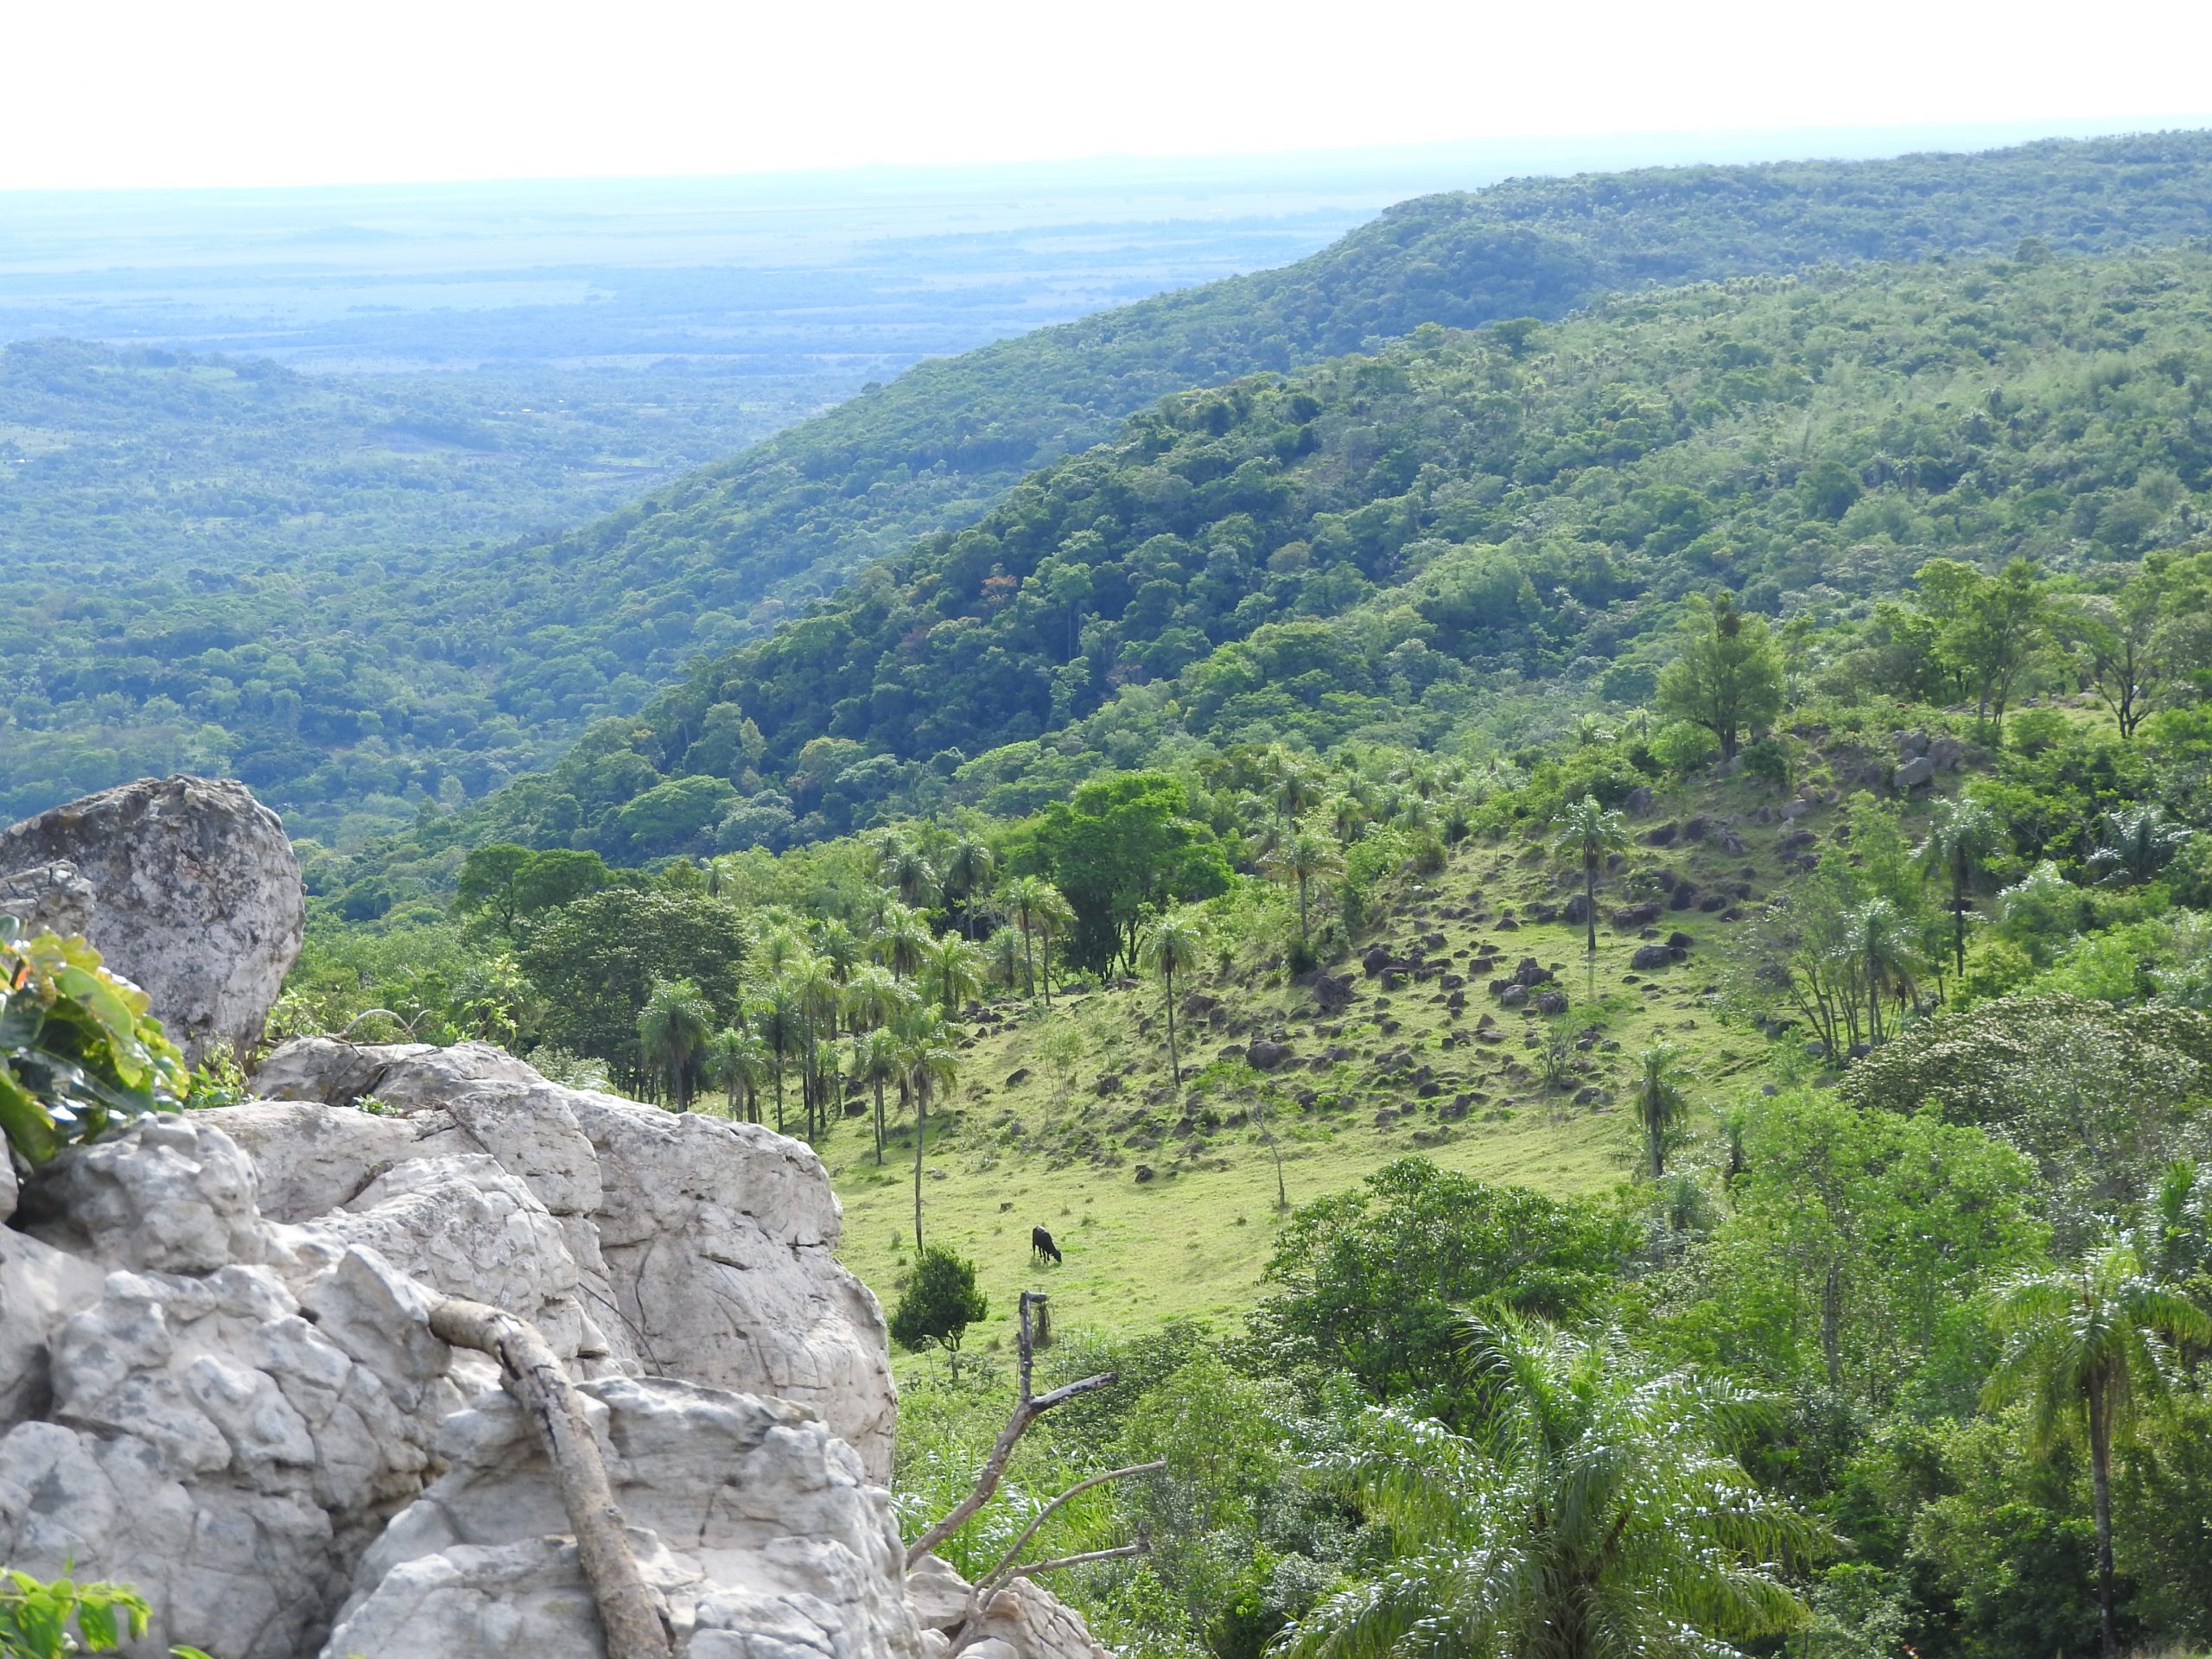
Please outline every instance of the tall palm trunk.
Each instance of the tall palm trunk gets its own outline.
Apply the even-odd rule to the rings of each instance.
[[[2112,1425],[2108,1377],[2101,1372],[2092,1378],[2088,1393],[2088,1406],[2101,1615],[2101,1646],[2102,1659],[2116,1659],[2119,1651],[2110,1489]]]
[[[784,1133],[785,1125],[784,1103],[784,1077],[783,1069],[780,1064],[775,1068],[774,1077],[777,1132],[780,1135]]]
[[[918,1260],[924,1248],[923,1233],[922,1185],[924,1149],[925,1135],[927,1090],[926,1084],[918,1083],[915,1096],[916,1119],[913,1168],[913,1211],[914,1232]]]
[[[1173,969],[1168,967],[1163,974],[1166,994],[1166,1011],[1168,1042],[1171,1057],[1171,1068],[1174,1084],[1179,1090],[1180,1084],[1179,1066],[1175,1023],[1175,1005]]]
[[[884,1161],[886,1126],[885,1122],[883,1086],[880,1077],[873,1079],[874,1110],[874,1122],[876,1164],[880,1167]]]
[[[1594,959],[1596,941],[1595,929],[1597,873],[1598,868],[1596,857],[1592,854],[1585,854],[1586,951]]]

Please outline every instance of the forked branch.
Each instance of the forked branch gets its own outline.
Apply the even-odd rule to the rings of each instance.
[[[1001,1429],[972,1490],[947,1515],[925,1530],[906,1550],[906,1563],[909,1568],[970,1519],[995,1494],[1017,1443],[1039,1416],[1071,1399],[1113,1384],[1117,1374],[1109,1372],[1083,1378],[1038,1396],[1033,1393],[1033,1351],[1032,1312],[1049,1300],[1044,1293],[1024,1291],[1019,1298],[1018,1352],[1019,1398],[1006,1426]]]

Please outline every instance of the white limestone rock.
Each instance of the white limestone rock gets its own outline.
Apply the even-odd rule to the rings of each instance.
[[[136,782],[73,802],[0,830],[0,873],[68,864],[92,892],[88,937],[114,969],[146,990],[156,1014],[193,1064],[220,1048],[242,1054],[257,1041],[304,936],[304,901],[297,864],[278,819],[238,782],[181,776]]]
[[[271,1214],[315,1234],[370,1239],[448,1293],[494,1302],[517,1292],[499,1268],[474,1290],[460,1264],[533,1260],[545,1294],[513,1308],[543,1319],[558,1351],[601,1369],[677,1377],[809,1404],[860,1452],[872,1478],[888,1480],[895,1402],[883,1315],[872,1294],[835,1260],[842,1214],[818,1159],[804,1145],[763,1129],[556,1085],[491,1045],[356,1046],[320,1038],[283,1045],[255,1075],[256,1091],[282,1096],[204,1115],[254,1149],[268,1171]],[[372,1220],[377,1205],[406,1196],[418,1222],[432,1215],[406,1165],[486,1158],[523,1185],[557,1225],[572,1266],[554,1263],[543,1230],[510,1217],[504,1198],[472,1205],[448,1185],[436,1215],[441,1246],[417,1255]],[[532,1241],[523,1255],[512,1227],[526,1227]],[[373,1097],[381,1116],[352,1108]],[[315,1122],[315,1100],[332,1108]]]
[[[207,1273],[236,1263],[257,1263],[266,1259],[267,1242],[255,1202],[257,1175],[250,1158],[204,1114],[165,1113],[137,1119],[89,1143],[64,1147],[23,1190],[16,1224],[48,1243],[107,1267],[180,1273]]]
[[[154,1610],[150,1630],[125,1651],[150,1656],[187,1642],[232,1659],[293,1659],[319,1644],[356,1563],[391,1512],[414,1497],[429,1476],[436,1426],[460,1402],[445,1375],[450,1352],[428,1332],[421,1290],[364,1252],[351,1252],[318,1283],[320,1309],[304,1308],[270,1268],[235,1263],[206,1274],[111,1272],[87,1305],[59,1321],[48,1343],[49,1396],[43,1420],[16,1423],[0,1440],[0,1559],[40,1576],[111,1577],[137,1584]]]
[[[666,1379],[612,1378],[585,1385],[612,1484],[650,1584],[662,1595],[682,1651],[698,1659],[921,1659],[920,1631],[905,1598],[899,1544],[885,1491],[869,1483],[855,1453],[811,1414],[792,1404]],[[352,1598],[323,1650],[327,1659],[362,1652],[385,1659],[430,1659],[462,1652],[528,1652],[535,1659],[584,1659],[602,1650],[556,1492],[519,1408],[495,1392],[448,1421],[440,1449],[451,1465],[364,1557]]]

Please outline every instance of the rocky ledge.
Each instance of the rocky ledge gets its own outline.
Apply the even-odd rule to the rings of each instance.
[[[151,1118],[61,1156],[23,1186],[11,1224],[0,1227],[0,1561],[34,1573],[135,1581],[156,1609],[140,1656],[188,1642],[225,1659],[419,1659],[472,1653],[583,1659],[604,1649],[550,1473],[486,1357],[451,1349],[430,1332],[429,1306],[448,1295],[493,1304],[536,1322],[579,1379],[614,1492],[680,1653],[699,1659],[931,1659],[961,1619],[967,1588],[934,1558],[907,1576],[886,1491],[895,1405],[883,1320],[873,1295],[836,1262],[839,1207],[811,1151],[770,1132],[555,1085],[494,1047],[363,1047],[315,1039],[278,1049],[256,1076],[260,1097],[229,1109]],[[977,1659],[1103,1659],[1077,1618],[1035,1586],[1020,1581],[967,1628]]]

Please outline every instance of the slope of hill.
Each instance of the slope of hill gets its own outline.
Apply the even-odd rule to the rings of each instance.
[[[2212,362],[2204,343],[2212,256],[2184,251],[2097,261],[2016,260],[1736,282],[1618,299],[1556,326],[1421,334],[1382,353],[1168,400],[1106,445],[1034,475],[969,531],[932,537],[763,641],[702,667],[635,721],[607,722],[552,770],[370,861],[400,862],[466,837],[588,846],[619,861],[817,838],[951,800],[1020,810],[1103,766],[1249,740],[1525,742],[1604,702],[1641,702],[1652,687],[1654,639],[1686,592],[1724,584],[1751,610],[1839,612],[1897,590],[1932,554],[2082,566],[2190,539],[2212,516]]]
[[[684,476],[632,506],[554,541],[514,539],[505,519],[466,555],[348,543],[302,586],[262,580],[251,605],[233,595],[157,594],[167,620],[149,637],[112,594],[79,626],[46,626],[11,674],[10,806],[24,810],[131,772],[221,755],[302,827],[351,841],[429,798],[480,797],[546,760],[594,716],[632,711],[695,658],[771,626],[802,601],[924,534],[975,521],[1027,471],[1110,436],[1122,419],[1162,395],[1363,348],[1433,322],[1459,327],[1520,315],[1554,318],[1610,289],[1860,260],[2013,251],[2024,240],[2064,255],[2108,251],[2212,232],[2212,136],[2180,134],[1878,162],[1667,169],[1516,183],[1408,202],[1319,255],[1289,267],[1162,296],[921,368],[729,461]],[[285,521],[366,505],[356,486],[389,481],[372,456],[368,479],[334,464],[247,504]],[[237,513],[191,488],[160,512]],[[579,486],[635,446],[588,449]],[[228,657],[241,630],[271,648],[251,663]],[[408,460],[448,486],[486,470],[473,457],[464,474]],[[455,501],[416,489],[404,503],[449,516]],[[512,423],[511,405],[471,413],[478,429]],[[228,611],[223,640],[202,639],[210,612]],[[91,526],[96,544],[126,518]],[[435,430],[421,442],[448,461]]]

